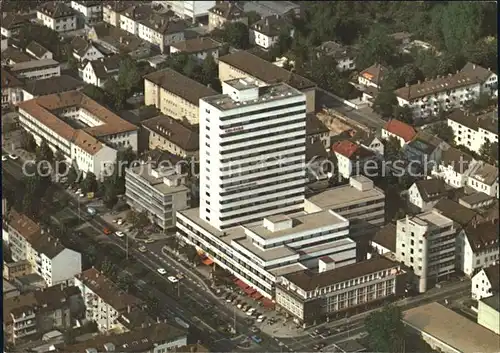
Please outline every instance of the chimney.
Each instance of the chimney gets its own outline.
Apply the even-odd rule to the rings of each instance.
[[[64,289],[64,285],[62,282],[60,285],[60,290],[63,291]]]
[[[461,71],[459,70],[457,70],[456,73],[457,74]]]
[[[269,21],[267,17],[265,21],[266,26],[270,25],[269,24]]]
[[[123,43],[123,38],[121,35],[119,39],[120,43]]]
[[[160,323],[161,322],[159,317],[157,317],[157,323]]]

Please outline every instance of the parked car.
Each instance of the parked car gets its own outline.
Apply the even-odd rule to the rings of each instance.
[[[177,283],[178,281],[178,279],[174,276],[171,276],[167,277],[168,280],[173,283]]]
[[[8,160],[8,156],[6,155],[2,155],[2,161],[7,161]]]
[[[125,236],[125,233],[120,231],[116,231],[118,232],[115,232],[116,236],[120,237],[121,238]]]
[[[112,233],[112,231],[108,228],[104,228],[103,232],[104,232],[105,235],[111,235]]]
[[[15,160],[19,159],[19,156],[15,154],[10,154],[9,157],[11,160]]]
[[[143,253],[147,252],[147,248],[144,246],[140,246],[138,249],[139,252]]]
[[[158,268],[157,271],[159,274],[164,275],[168,272],[163,268]]]

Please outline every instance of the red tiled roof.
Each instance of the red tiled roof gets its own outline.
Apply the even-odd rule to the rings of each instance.
[[[374,153],[373,152],[363,147],[352,142],[347,140],[343,140],[336,143],[332,146],[332,151],[336,153],[340,154],[349,159],[354,159],[357,157],[362,158],[370,156]]]
[[[417,133],[415,129],[411,126],[407,124],[395,119],[391,119],[385,124],[384,129],[389,132],[399,137],[403,138],[404,141],[407,142],[411,141],[416,135]]]

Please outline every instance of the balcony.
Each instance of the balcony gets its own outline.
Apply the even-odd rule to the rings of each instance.
[[[32,327],[36,325],[36,321],[33,319],[29,319],[31,320],[25,320],[18,323],[14,324],[13,328],[15,331],[22,330],[27,328]]]
[[[30,328],[28,329],[27,329],[19,331],[14,331],[13,335],[15,339],[16,338],[19,338],[35,334],[37,332],[36,328]]]
[[[32,320],[35,318],[35,314],[32,312],[28,312],[30,313],[23,313],[23,315],[19,317],[15,318],[13,318],[13,322],[16,323],[20,323],[27,320]]]

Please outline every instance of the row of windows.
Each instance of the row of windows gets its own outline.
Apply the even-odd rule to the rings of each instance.
[[[295,206],[299,207],[303,205],[304,200],[298,200],[296,201],[291,201],[282,203],[278,205],[271,206],[259,209],[259,213],[285,208],[289,206]],[[233,220],[233,219],[248,216],[253,214],[257,211],[251,211],[249,212],[245,212],[230,216],[222,217],[218,218],[223,222]],[[242,223],[241,221],[236,221],[238,222],[229,223],[221,226],[221,229],[227,229],[233,227]],[[243,221],[248,224],[255,221],[261,221],[263,216],[258,216],[260,217],[256,217]],[[283,199],[291,198],[291,194],[287,196],[283,197]],[[299,194],[303,196],[303,193]]]
[[[222,142],[219,146],[225,146],[242,143],[252,141],[258,139],[268,138],[271,137],[299,131],[305,131],[305,127],[301,125],[301,127],[294,128],[286,130],[278,131],[260,135],[256,136],[252,136],[245,138],[237,140],[234,140],[226,142]],[[289,121],[285,123],[278,124],[276,125],[284,126],[291,125]],[[249,131],[245,131],[245,133],[251,132]],[[264,129],[270,128],[267,126]],[[252,149],[252,146],[247,147]]]
[[[236,173],[227,176],[223,176],[222,175],[221,180],[225,180],[243,176],[254,174],[262,172],[269,171],[275,169],[279,169],[284,167],[286,166],[279,163],[274,165],[266,167],[256,168],[248,171]],[[298,161],[294,161],[287,163],[286,167],[287,166],[302,165],[302,160],[296,160]],[[267,175],[256,177],[255,181],[269,178],[269,174],[265,174]],[[250,181],[247,179],[242,183],[247,183]]]
[[[222,164],[237,161],[239,161],[243,159],[250,158],[273,153],[285,151],[295,148],[299,148],[301,147],[305,148],[305,142],[304,142],[296,144],[282,147],[265,151],[265,153],[262,151],[245,155],[226,159],[221,159],[220,161]]]
[[[281,200],[284,200],[292,198],[299,196],[301,196],[305,193],[302,190],[301,192],[285,195],[279,197],[275,197],[259,201],[247,203],[243,205],[231,207],[223,209],[221,209],[221,213],[224,212],[230,212],[248,208],[262,205]],[[249,214],[255,213],[257,211],[250,211]],[[244,215],[240,214],[239,214],[235,217],[240,217]],[[258,210],[259,212],[262,210]],[[275,193],[276,191],[272,192]]]
[[[287,187],[277,188],[267,191],[258,193],[248,194],[244,196],[233,198],[229,200],[221,201],[220,202],[221,205],[228,204],[241,201],[245,201],[253,199],[259,197],[270,195],[289,190],[293,187],[288,186]],[[303,182],[293,186],[294,189],[304,187],[305,183],[304,184],[304,179],[299,177],[300,178],[295,178],[297,181],[302,180]],[[230,209],[221,209],[222,212],[228,211]],[[271,202],[268,200],[264,201],[264,203]],[[244,207],[251,206],[247,203]],[[277,186],[282,182],[276,182]]]
[[[304,152],[300,151],[302,152],[297,152],[291,153],[259,160],[233,165],[227,166],[220,168],[220,172],[230,171],[234,168],[239,169],[251,166],[265,165],[268,163],[274,162],[282,160],[289,158],[300,156],[304,157]],[[209,162],[208,159],[207,162]]]
[[[258,189],[260,189],[277,184],[284,184],[290,182],[301,180],[305,180],[303,176],[297,176],[299,177],[295,177],[277,181],[268,182],[263,184],[259,184],[251,185],[244,187],[221,193],[220,194],[221,197],[234,194],[253,190]],[[241,198],[235,198],[225,201],[220,201],[220,204],[224,204],[237,201],[237,200]],[[284,172],[286,173],[278,173],[281,175],[288,174],[292,174],[288,172]],[[265,177],[268,178],[269,176]],[[276,178],[271,178],[274,179]]]
[[[305,105],[305,102],[296,102],[298,103],[293,103],[285,105],[277,106],[276,106],[269,108],[261,109],[243,113],[233,115],[219,118],[222,121],[224,121],[236,119],[249,116],[253,116],[258,114],[280,110],[303,106]]]
[[[300,110],[300,111],[269,116],[248,121],[245,122],[245,124],[241,123],[237,123],[226,125],[219,126],[221,130],[227,130],[231,128],[238,128],[243,126],[257,123],[262,122],[268,122],[272,120],[280,119],[286,117],[291,117],[300,114],[304,114],[307,112],[304,110]],[[282,122],[269,125],[261,126],[240,131],[230,132],[220,135],[221,138],[224,138],[236,136],[246,133],[264,130],[272,128],[281,126],[285,124],[290,124],[302,122],[307,121],[303,117],[299,119],[289,120],[285,123]]]
[[[294,136],[260,143],[247,145],[242,147],[226,150],[220,151],[220,154],[223,155],[235,153],[247,150],[265,147],[288,142],[292,141],[296,141],[305,139],[305,134],[300,134]],[[297,128],[287,132],[292,132],[303,131],[303,128]],[[282,135],[282,133],[273,133],[272,135]],[[253,140],[256,138],[251,138],[247,140]]]

